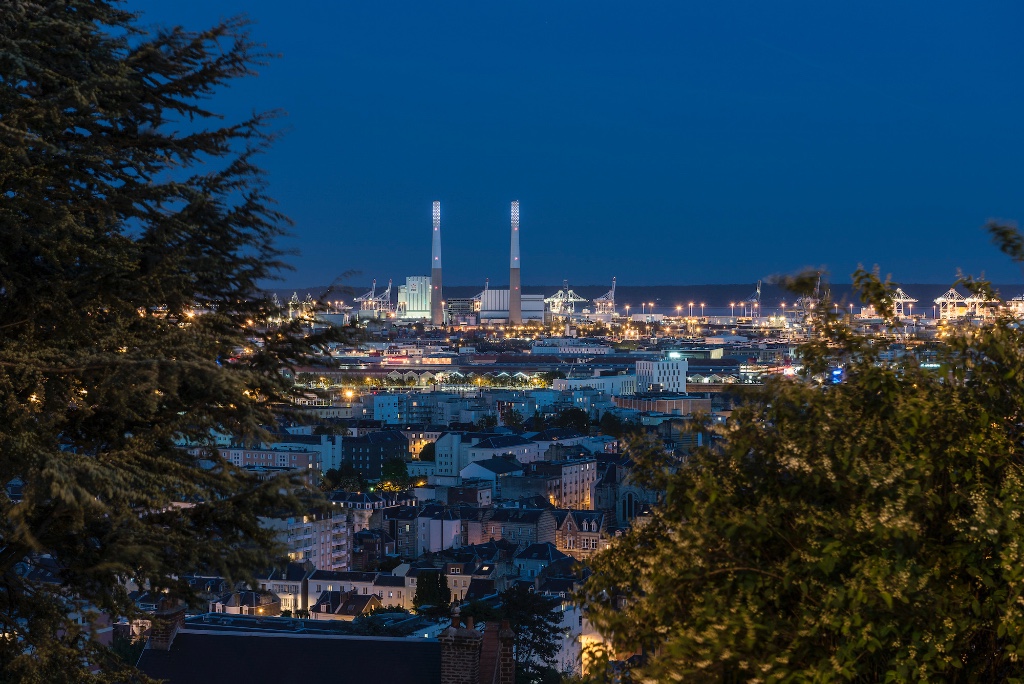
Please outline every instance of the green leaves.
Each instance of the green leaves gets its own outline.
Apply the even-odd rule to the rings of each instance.
[[[1024,334],[1007,320],[951,333],[937,354],[944,373],[936,375],[909,362],[898,367],[878,362],[869,339],[855,339],[839,320],[821,320],[822,337],[808,345],[816,363],[843,361],[848,372],[844,384],[823,387],[803,380],[774,379],[734,412],[715,447],[698,450],[671,469],[658,449],[633,448],[641,482],[660,483],[672,493],[645,526],[633,530],[591,561],[594,572],[583,591],[590,618],[622,658],[640,648],[651,655],[636,677],[652,681],[934,681],[955,682],[1008,681],[1019,671],[1015,655],[1024,643],[1024,541],[1020,523],[1024,493],[1020,449],[1024,411]],[[862,270],[856,276],[866,301],[881,309],[893,286]]]

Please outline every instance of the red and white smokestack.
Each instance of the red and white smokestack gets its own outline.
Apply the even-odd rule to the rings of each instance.
[[[444,325],[442,286],[442,268],[440,222],[440,201],[433,201],[433,215],[432,250],[430,307],[431,305],[431,324],[436,325]]]
[[[519,216],[519,202],[514,200],[511,204],[511,239],[510,272],[509,317],[509,324],[522,324],[520,265]]]

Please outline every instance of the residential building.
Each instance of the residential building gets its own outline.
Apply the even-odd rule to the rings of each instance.
[[[462,477],[462,486],[450,487],[447,492],[447,500],[449,505],[466,504],[474,506],[489,507],[492,502],[494,482],[490,479]]]
[[[224,595],[210,602],[209,607],[209,612],[216,613],[242,615],[251,615],[269,617],[280,615],[281,611],[281,601],[274,593],[265,591],[235,591]]]
[[[420,453],[427,444],[434,443],[446,430],[446,425],[428,424],[408,424],[400,427],[399,430],[406,438],[408,442],[408,453],[413,460],[418,460]],[[415,400],[411,403],[415,405],[424,404],[423,400]]]
[[[238,467],[249,469],[258,468],[270,468],[284,470],[315,470],[318,474],[321,469],[321,452],[319,448],[315,450],[307,448],[259,448],[228,447],[216,449],[221,457],[226,461]],[[201,448],[191,448],[188,453],[200,456]]]
[[[383,510],[383,527],[395,541],[395,553],[402,558],[414,558],[418,555],[417,548],[417,542],[419,533],[417,518],[420,512],[416,506],[396,506]]]
[[[360,594],[353,590],[348,592],[334,591],[323,591],[312,604],[310,610],[310,618],[317,620],[336,620],[351,621],[358,617],[369,613],[383,605],[375,594]]]
[[[543,461],[532,464],[532,472],[558,478],[559,484],[558,489],[552,502],[556,507],[583,510],[593,509],[594,491],[598,479],[597,460],[592,458],[559,461]]]
[[[451,508],[435,504],[425,506],[420,510],[416,520],[417,528],[417,538],[416,557],[428,552],[437,552],[459,546],[462,538],[461,520],[453,514]]]
[[[395,541],[387,532],[381,529],[365,529],[353,534],[351,569],[355,571],[376,571],[380,569],[380,565],[387,557],[395,555]]]
[[[283,533],[290,560],[301,563],[307,561],[319,570],[343,571],[348,569],[351,555],[350,538],[350,526],[348,517],[344,511],[328,511],[290,518],[285,521]]]
[[[382,476],[382,470],[384,462],[391,459],[399,459],[404,461],[408,450],[408,441],[400,431],[394,430],[377,431],[357,437],[346,437],[342,444],[342,457],[343,463],[350,464],[361,474],[369,480],[379,480]]]
[[[257,575],[256,579],[259,590],[267,592],[273,592],[281,601],[281,611],[289,611],[294,615],[297,611],[308,610],[308,580],[315,570],[315,566],[308,562],[299,563],[295,562],[289,562],[282,568],[274,568],[269,571]]]
[[[613,375],[597,375],[585,378],[558,379],[552,380],[552,388],[559,391],[587,388],[595,389],[609,396],[620,396],[632,394],[637,391],[637,374],[615,374]]]
[[[516,435],[503,435],[483,433],[449,432],[438,438],[435,444],[436,472],[437,477],[457,478],[462,470],[470,463],[510,454],[523,464],[539,459],[539,450],[536,443]],[[459,484],[455,481],[448,484]]]
[[[487,520],[482,523],[482,536],[488,539],[509,541],[519,546],[525,546],[536,543],[554,542],[556,538],[556,526],[555,519],[550,511],[539,509],[495,509]]]
[[[482,480],[490,482],[492,487],[492,498],[497,499],[502,497],[502,483],[506,478],[523,474],[523,465],[514,458],[504,457],[494,457],[489,459],[472,462],[462,469],[459,474],[462,479],[471,479]]]
[[[552,447],[561,447],[580,446],[587,440],[587,436],[577,430],[569,428],[549,428],[539,432],[526,434],[523,436],[537,445],[538,455],[541,460],[556,460],[547,456]]]
[[[637,392],[662,391],[685,394],[688,363],[686,358],[666,358],[658,360],[641,360],[636,362],[636,376]]]
[[[606,531],[606,514],[601,511],[587,511],[560,509],[552,512],[556,520],[557,525],[555,546],[561,552],[579,560],[585,559],[607,546],[609,536]]]
[[[532,579],[537,577],[552,563],[568,558],[566,554],[561,553],[552,542],[530,544],[517,553],[514,558],[514,566],[520,577],[526,579]]]

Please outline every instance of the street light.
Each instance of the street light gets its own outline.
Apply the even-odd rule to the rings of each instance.
[[[702,319],[704,317],[704,313],[705,303],[703,302],[700,303],[701,311],[701,315]]]
[[[681,307],[682,306],[678,305],[676,307],[677,314],[677,318],[679,318],[681,315]]]
[[[734,317],[734,312],[735,302],[730,302],[730,305],[731,317]]]
[[[695,303],[691,301],[690,303],[689,301],[689,317],[693,318],[692,317],[692,312],[694,304]]]

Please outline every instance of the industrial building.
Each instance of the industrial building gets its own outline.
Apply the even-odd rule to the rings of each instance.
[[[400,285],[398,291],[397,312],[398,318],[417,320],[431,318],[432,310],[432,278],[424,276],[408,276],[405,285]]]
[[[496,322],[504,322],[513,323],[513,316],[512,307],[513,303],[512,290],[508,289],[488,289],[482,293],[479,316],[481,323]],[[517,323],[527,321],[544,321],[545,306],[543,295],[524,295],[519,293],[519,307]]]
[[[445,302],[443,297],[440,216],[440,201],[434,201],[432,208],[432,240],[430,276],[408,276],[398,289],[396,305],[391,303],[391,282],[383,294],[376,294],[376,280],[371,291],[355,299],[359,306],[359,318],[373,318],[396,317],[402,320],[430,321],[432,325],[518,324],[531,321],[544,322],[546,312],[570,316],[575,314],[574,303],[586,301],[567,289],[546,300],[542,294],[523,294],[521,282],[521,261],[519,231],[519,201],[512,201],[510,209],[510,277],[508,289],[490,289],[488,285],[474,298],[459,298]],[[612,291],[596,302],[601,313],[608,317],[614,314],[614,279]],[[558,305],[547,306],[554,300]]]

